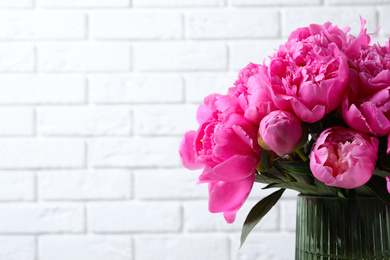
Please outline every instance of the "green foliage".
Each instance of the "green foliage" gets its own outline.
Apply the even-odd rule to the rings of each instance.
[[[272,208],[278,201],[281,197],[285,189],[279,189],[279,190],[275,192],[264,198],[260,201],[252,208],[245,221],[242,229],[241,238],[241,243],[240,247],[242,246],[250,232]]]

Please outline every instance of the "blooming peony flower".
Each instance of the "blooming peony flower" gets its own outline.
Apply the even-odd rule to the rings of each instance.
[[[255,176],[255,169],[260,160],[261,150],[260,146],[256,143],[258,126],[254,125],[244,117],[244,113],[239,106],[237,97],[233,96],[213,94],[205,98],[204,104],[199,107],[197,114],[197,119],[200,125],[197,131],[190,131],[186,133],[180,146],[179,150],[184,166],[190,169],[205,168],[199,178],[199,183],[209,183],[209,210],[214,213],[219,212],[223,212],[226,220],[229,223],[233,222],[237,212],[245,201],[249,194],[253,185]]]
[[[271,112],[277,109],[272,100],[265,92],[265,88],[264,81],[267,77],[267,72],[268,68],[266,66],[250,63],[244,68],[239,72],[238,78],[234,84],[235,86],[229,89],[228,94],[230,95],[237,96],[241,107],[244,112],[244,115],[248,120],[257,125],[259,125],[262,118]]]
[[[270,64],[268,70],[268,82],[265,83],[268,96],[271,97],[276,107],[282,110],[293,111],[300,120],[311,123],[318,121],[326,114],[336,109],[339,105],[347,89],[349,78],[349,72],[347,58],[344,53],[340,48],[346,44],[347,38],[346,33],[327,23],[324,25],[312,25],[309,27],[299,29],[291,34],[287,42],[279,47],[279,51],[271,57]]]
[[[351,77],[350,88],[342,103],[342,114],[344,119],[349,126],[359,131],[379,136],[386,136],[390,131],[390,43],[387,41],[386,46],[382,47],[378,45],[370,46],[362,46],[357,57],[351,61],[352,65],[350,71]]]
[[[375,168],[375,164],[377,160],[378,145],[379,141],[376,137],[369,136],[368,134],[362,133],[352,129],[341,127],[332,127],[323,131],[318,138],[310,154],[310,168],[314,176],[319,180],[330,186],[352,189],[364,185],[372,176]]]
[[[301,122],[293,113],[286,111],[277,110],[272,112],[261,120],[259,131],[259,142],[261,146],[265,149],[273,151],[280,156],[282,156],[292,152],[295,149],[298,142],[302,137],[303,131]]]

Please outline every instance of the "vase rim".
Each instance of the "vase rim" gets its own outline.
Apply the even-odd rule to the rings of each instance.
[[[324,196],[316,195],[302,194],[298,194],[298,197],[307,198],[320,199],[337,200],[344,200],[343,198],[331,196]],[[345,200],[353,200],[358,199],[360,200],[364,199],[371,200],[381,200],[377,197],[373,196],[368,197],[366,196],[357,196],[353,198],[348,198]]]

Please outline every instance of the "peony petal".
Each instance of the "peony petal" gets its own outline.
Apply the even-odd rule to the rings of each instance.
[[[297,99],[291,99],[290,101],[294,112],[297,117],[304,122],[313,123],[321,119],[325,114],[325,106],[319,105],[316,106],[312,109],[311,110],[308,108]]]
[[[342,114],[343,118],[348,125],[352,128],[360,131],[366,133],[373,134],[373,132],[371,128],[368,124],[365,118],[356,106],[356,105],[352,104],[348,109],[348,101],[346,97],[342,104]]]
[[[226,222],[231,223],[234,221],[236,213],[241,207],[247,198],[252,188],[255,177],[254,172],[252,175],[244,179],[238,181],[232,182],[218,182],[209,184],[209,193],[210,197],[209,202],[209,211],[213,213],[223,212],[227,212],[227,217]]]
[[[223,162],[214,167],[212,171],[207,175],[212,179],[218,181],[232,182],[240,180],[246,178],[254,173],[256,167],[259,162],[259,159],[252,156],[235,155]]]
[[[199,169],[203,167],[203,165],[197,162],[196,161],[195,153],[194,144],[195,137],[197,133],[196,131],[189,131],[187,132],[186,132],[183,138],[179,148],[179,153],[182,160],[183,165],[188,169],[193,170]]]

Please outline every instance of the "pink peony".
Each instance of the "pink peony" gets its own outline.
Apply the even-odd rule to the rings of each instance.
[[[385,48],[378,45],[370,46],[362,46],[356,59],[352,60],[350,72],[351,77],[350,88],[342,103],[342,114],[344,119],[349,126],[357,130],[378,136],[386,136],[390,131],[390,45],[387,41]]]
[[[267,66],[250,63],[244,68],[239,72],[238,78],[234,84],[235,86],[229,89],[228,94],[231,95],[237,96],[241,107],[244,112],[244,115],[248,120],[257,125],[259,125],[262,118],[271,112],[278,109],[273,102],[271,98],[266,95],[263,82],[267,77]]]
[[[237,212],[244,203],[250,192],[254,182],[256,165],[260,162],[261,149],[256,141],[257,137],[257,126],[253,124],[244,117],[243,112],[239,106],[237,97],[233,96],[213,94],[205,98],[205,103],[198,108],[197,117],[200,126],[197,131],[190,131],[186,133],[180,146],[179,150],[184,166],[190,169],[205,168],[199,178],[199,183],[209,183],[209,193],[210,197],[209,206],[209,210],[214,213],[219,212],[223,212],[225,218],[228,223],[232,223]]]
[[[261,120],[259,131],[259,142],[261,146],[265,149],[273,151],[280,156],[293,152],[298,142],[302,137],[303,131],[301,122],[295,115],[290,112],[286,111],[277,110],[272,112]],[[262,143],[266,145],[264,147]]]
[[[323,25],[312,25],[309,27],[299,29],[291,34],[288,41],[279,47],[279,51],[272,56],[268,70],[268,77],[265,83],[268,96],[271,97],[276,107],[282,110],[293,111],[300,120],[311,123],[316,122],[338,107],[348,87],[349,73],[347,58],[340,48],[346,44],[347,38],[346,33],[335,27],[331,27],[329,23]]]
[[[356,131],[352,129],[340,127],[332,127],[323,131],[318,138],[310,154],[310,168],[314,176],[319,180],[330,186],[352,189],[364,185],[372,176],[375,168],[375,164],[377,160],[378,146],[378,139],[367,134]]]

